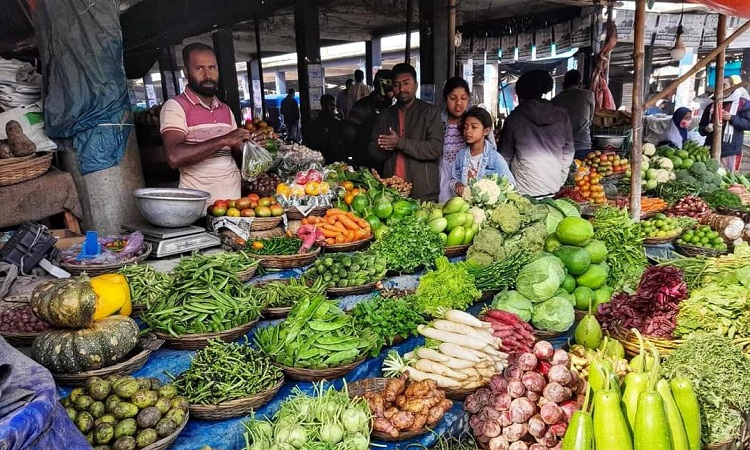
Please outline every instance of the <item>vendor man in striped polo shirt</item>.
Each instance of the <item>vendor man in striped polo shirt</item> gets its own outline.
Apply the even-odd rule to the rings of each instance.
[[[211,195],[207,205],[219,199],[232,199],[241,197],[241,178],[237,163],[233,157],[233,150],[239,161],[242,142],[251,139],[251,133],[243,128],[238,128],[232,112],[227,104],[220,102],[215,96],[218,83],[218,70],[216,57],[211,47],[201,43],[192,43],[183,48],[182,55],[188,86],[183,93],[165,102],[160,113],[160,128],[166,160],[170,167],[180,169],[179,187],[208,191]]]

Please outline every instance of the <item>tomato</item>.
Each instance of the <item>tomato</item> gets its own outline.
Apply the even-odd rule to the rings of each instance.
[[[235,201],[235,206],[233,206],[241,211],[246,209],[250,207],[250,203],[251,203],[250,199],[248,198],[243,197]]]
[[[248,200],[249,199],[256,202],[260,199],[259,195],[255,193],[252,193],[247,196]]]
[[[241,217],[255,217],[255,213],[254,209],[250,208],[245,209],[241,210]]]
[[[350,181],[344,181],[341,185],[345,190],[350,191],[353,189],[354,189],[354,184]]]

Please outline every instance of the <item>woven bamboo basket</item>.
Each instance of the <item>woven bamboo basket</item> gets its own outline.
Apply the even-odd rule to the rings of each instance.
[[[556,338],[564,334],[563,332],[551,331],[546,331],[534,329],[533,333],[537,338],[539,340],[547,340]]]
[[[449,258],[461,256],[465,255],[470,245],[457,245],[453,246],[445,247],[444,256]]]
[[[83,386],[87,379],[95,376],[102,377],[112,374],[119,374],[126,375],[131,374],[141,368],[146,362],[152,352],[157,350],[163,345],[164,341],[151,334],[147,334],[144,338],[140,339],[135,349],[123,361],[111,366],[75,374],[69,374],[51,373],[53,378],[57,384],[67,386]]]
[[[283,377],[276,385],[267,390],[251,396],[227,401],[212,405],[190,404],[190,414],[195,418],[203,420],[223,420],[235,417],[246,415],[269,402],[278,392],[284,383]]]
[[[490,301],[494,299],[495,295],[496,295],[501,291],[495,290],[490,290],[488,291],[483,291],[481,296],[479,300],[482,301]]]
[[[156,336],[164,340],[167,347],[171,348],[187,350],[199,350],[205,347],[210,339],[218,338],[225,342],[233,342],[245,335],[255,326],[259,319],[257,318],[243,325],[220,332],[214,333],[186,334],[177,338],[167,333],[154,332]]]
[[[578,321],[582,320],[588,312],[589,311],[583,310],[575,310],[575,320]]]
[[[304,254],[284,255],[250,255],[254,258],[258,259],[262,267],[266,269],[290,269],[305,266],[310,264],[317,258],[321,251],[320,247],[316,247],[313,251]]]
[[[329,208],[330,207],[320,206],[315,207],[306,215],[302,214],[297,207],[294,206],[286,210],[287,219],[292,220],[301,220],[308,217],[323,217]]]
[[[280,307],[276,308],[266,308],[261,311],[262,317],[266,319],[276,319],[283,318],[287,317],[292,308],[293,307]]]
[[[446,397],[452,400],[459,401],[463,401],[470,395],[474,393],[481,388],[461,389],[455,389],[445,388]]]
[[[620,342],[623,346],[627,355],[632,356],[639,354],[640,348],[638,340],[635,334],[628,330],[619,330],[610,333],[610,336]],[[645,348],[648,349],[650,343],[654,344],[662,357],[667,356],[672,353],[677,346],[682,343],[682,340],[670,340],[647,336],[643,336]]]
[[[271,230],[277,227],[282,221],[282,217],[254,217],[250,226],[250,231],[264,231]]]
[[[144,447],[140,450],[165,450],[170,447],[188,423],[190,414],[191,413],[187,412],[184,421],[180,426],[174,433],[159,440],[148,446]]]
[[[719,250],[713,249],[690,245],[680,244],[675,244],[674,246],[678,253],[682,254],[689,257],[703,256],[712,257],[716,257],[728,254],[728,250]]]
[[[36,157],[36,154],[26,156],[22,157],[15,157],[0,159],[0,167],[8,165],[17,164],[24,161],[27,161]]]
[[[362,397],[369,392],[373,392],[382,393],[385,389],[389,378],[367,378],[351,383],[347,384],[347,388],[350,398]],[[395,438],[381,432],[373,430],[371,436],[379,441],[392,442],[397,442],[413,438],[425,434],[430,431],[426,426],[422,429],[413,431],[399,431],[399,435]]]
[[[131,312],[130,317],[134,319],[140,317],[141,313],[147,309],[146,305],[132,305],[132,309]]]
[[[42,332],[33,332],[29,333],[6,331],[0,331],[0,335],[13,347],[30,347],[33,343],[34,339]],[[4,300],[0,300],[0,312],[29,305],[28,299],[21,301],[7,301],[8,297]]]
[[[345,376],[348,373],[363,362],[367,358],[363,357],[352,362],[342,366],[334,368],[322,369],[314,369],[287,367],[280,364],[276,364],[282,369],[286,376],[294,380],[311,382],[325,380],[331,380]]]
[[[117,263],[107,264],[98,264],[82,265],[60,262],[60,267],[71,273],[74,276],[78,276],[84,273],[92,277],[104,274],[115,273],[123,267],[129,264],[133,264],[143,262],[148,258],[152,251],[152,244],[148,242],[144,242],[143,246],[139,254],[135,257]]]
[[[8,186],[24,182],[38,177],[46,173],[50,168],[53,154],[49,153],[44,155],[36,156],[27,159],[23,157],[21,161],[15,161],[12,163],[6,163],[0,166],[0,186]]]
[[[244,270],[245,271],[236,272],[236,274],[240,280],[244,283],[249,281],[254,276],[257,271],[258,267],[258,265],[256,264],[249,268]]]
[[[350,287],[343,287],[327,288],[325,292],[331,296],[341,296],[354,295],[365,294],[376,290],[378,285],[381,281],[375,281],[363,285]]]
[[[677,229],[672,235],[663,237],[643,237],[643,245],[660,245],[670,243],[676,240],[682,233],[682,229]]]
[[[324,250],[328,253],[341,252],[351,252],[361,250],[367,248],[373,238],[371,235],[369,238],[359,240],[348,243],[335,244],[326,246]]]

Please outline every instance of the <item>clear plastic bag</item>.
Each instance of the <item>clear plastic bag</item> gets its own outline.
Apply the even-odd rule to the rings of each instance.
[[[259,175],[266,172],[272,167],[274,160],[269,152],[252,141],[244,141],[242,148],[242,160],[241,175],[244,180],[251,182],[257,179]]]

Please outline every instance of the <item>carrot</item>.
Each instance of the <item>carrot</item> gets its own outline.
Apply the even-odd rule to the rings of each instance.
[[[335,244],[335,240],[332,238],[328,238],[325,240],[327,245],[331,245]]]
[[[344,225],[337,221],[335,221],[334,224],[328,226],[331,227],[337,230],[342,233],[348,230],[346,228]]]
[[[319,218],[314,216],[306,219],[308,222],[308,224],[316,225],[319,221]]]
[[[308,225],[309,223],[309,222],[308,218],[303,218],[301,222],[302,225]]]
[[[348,242],[351,242],[355,240],[355,232],[352,230],[347,230],[349,231],[345,232],[345,235],[348,240]]]
[[[340,229],[340,227],[335,225],[330,225],[326,223],[327,224],[323,224],[320,228],[338,234],[342,234],[345,230]]]
[[[343,243],[345,242],[345,238],[343,234],[338,234],[335,239],[335,242],[338,243]]]
[[[336,216],[339,222],[343,225],[349,230],[357,230],[359,227],[355,222],[345,215],[344,214],[340,214]]]
[[[336,223],[336,219],[332,216],[330,216],[326,218],[326,222],[331,225],[334,225]]]
[[[338,232],[340,231],[332,231],[324,227],[319,227],[325,238],[334,238],[342,233]]]
[[[365,228],[369,226],[368,222],[365,220],[361,218],[356,218],[356,216],[353,220],[355,221],[360,228]]]
[[[345,211],[342,210],[337,208],[331,208],[326,211],[326,216],[330,216],[342,214],[346,214]]]

